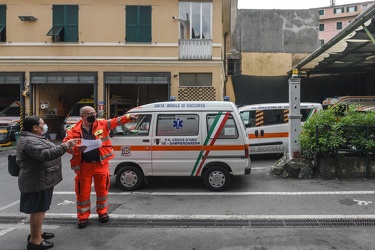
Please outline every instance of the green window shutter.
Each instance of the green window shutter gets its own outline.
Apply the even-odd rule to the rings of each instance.
[[[62,5],[54,5],[53,8],[53,26],[64,26],[64,6]]]
[[[137,31],[138,27],[137,10],[137,6],[127,6],[126,9],[126,42],[137,42]]]
[[[0,5],[0,41],[2,42],[6,41],[6,5]]]
[[[78,42],[78,5],[69,5],[67,6],[66,7],[66,26],[65,24],[66,32],[64,33],[65,39],[65,41],[70,42]]]
[[[63,39],[61,36],[61,41],[70,42],[77,42],[78,40],[78,5],[54,5],[53,8],[53,27],[63,27],[63,30],[60,32],[63,32]]]
[[[140,42],[151,42],[151,19],[151,6],[141,6],[140,9]]]
[[[152,23],[151,14],[151,6],[126,6],[126,42],[151,42],[151,21]]]

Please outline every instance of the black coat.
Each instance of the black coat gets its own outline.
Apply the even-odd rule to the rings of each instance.
[[[56,185],[62,181],[61,162],[61,156],[66,152],[66,148],[62,145],[56,145],[43,137],[26,131],[21,131],[20,136],[17,142],[17,162],[21,168],[18,180],[19,189],[21,193],[37,192],[48,189]]]

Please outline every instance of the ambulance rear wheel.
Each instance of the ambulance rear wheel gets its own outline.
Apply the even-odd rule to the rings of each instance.
[[[206,187],[207,188],[212,191],[222,191],[226,189],[230,182],[230,177],[231,177],[228,171],[224,168],[220,166],[216,166],[208,169],[204,175],[204,183]]]
[[[144,177],[142,172],[136,167],[132,166],[124,166],[117,172],[116,177],[116,182],[117,186],[121,188],[124,191],[132,191],[138,189],[142,186]]]

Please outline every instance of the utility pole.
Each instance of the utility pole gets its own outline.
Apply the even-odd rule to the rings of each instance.
[[[289,159],[297,158],[301,158],[301,147],[298,136],[301,134],[301,119],[302,115],[300,113],[300,85],[301,79],[298,74],[298,70],[293,68],[292,72],[292,76],[289,80],[289,113],[288,117],[289,123],[289,136],[288,141],[289,139],[288,149],[289,155]]]

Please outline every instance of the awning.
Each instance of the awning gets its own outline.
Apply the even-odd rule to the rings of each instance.
[[[306,73],[307,75],[316,74],[355,73],[362,73],[375,70],[375,4],[373,4],[354,19],[351,23],[325,44],[311,54],[293,68],[297,68],[302,74]]]

